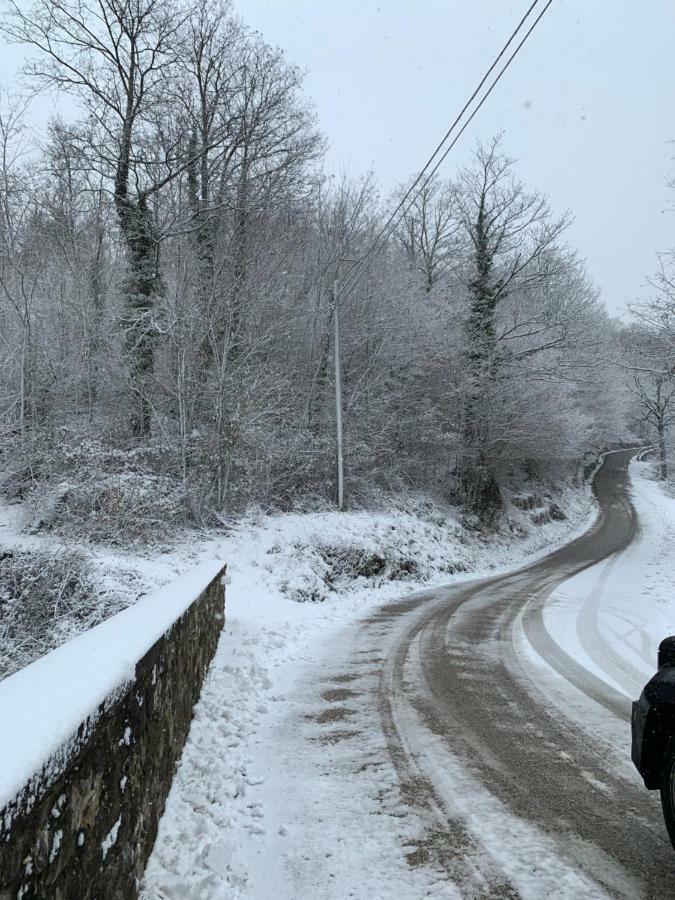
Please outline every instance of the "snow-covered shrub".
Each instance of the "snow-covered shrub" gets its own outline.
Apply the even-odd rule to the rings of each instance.
[[[537,526],[543,525],[551,522],[551,516],[548,509],[543,509],[538,511],[533,512],[530,518],[532,523]]]
[[[325,578],[329,583],[344,578],[350,579],[359,577],[372,578],[382,575],[387,567],[387,560],[383,554],[368,548],[353,544],[349,545],[319,544],[315,548],[326,564],[327,568]]]
[[[301,505],[305,508],[324,505],[334,492],[335,467],[333,439],[332,435],[318,436],[303,428],[284,428],[278,422],[275,428],[250,425],[240,429],[236,445],[231,450],[228,461],[228,487],[225,505],[229,513],[241,513],[254,503],[269,511],[289,511]],[[206,473],[213,469],[217,451],[206,440],[201,468]]]
[[[45,494],[38,504],[34,521],[34,530],[60,529],[94,541],[101,541],[117,545],[125,545],[165,536],[167,526],[185,524],[184,496],[181,485],[172,478],[147,474],[129,473],[99,477],[88,477],[81,472],[81,480],[61,483]]]
[[[85,557],[77,551],[28,552],[24,549],[0,553],[0,678],[11,674],[78,634],[94,626],[127,605],[127,601],[117,592],[99,590]]]
[[[6,501],[25,500],[27,513],[34,531],[55,530],[68,535],[122,546],[143,542],[163,540],[174,526],[200,524],[192,497],[188,496],[181,477],[176,447],[168,440],[154,438],[141,445],[116,446],[111,439],[92,436],[90,428],[60,429],[30,447],[30,465],[18,445],[0,457],[0,494]]]
[[[565,521],[567,517],[564,511],[560,507],[557,503],[553,502],[549,505],[549,515],[552,521]]]
[[[471,565],[471,553],[465,545],[466,536],[460,524],[445,509],[418,499],[414,505],[425,512],[425,517],[404,511],[307,514],[303,516],[295,514],[270,517],[266,527],[277,536],[267,547],[264,568],[272,577],[282,593],[297,601],[320,601],[354,590],[379,587],[397,581],[422,582],[431,578],[466,571]]]
[[[517,508],[524,511],[533,510],[541,506],[542,504],[541,498],[531,494],[525,495],[515,495],[511,497],[511,503]]]
[[[7,501],[12,503],[21,501],[29,492],[33,484],[32,479],[32,473],[30,467],[26,465],[22,465],[20,459],[12,466],[5,470],[0,480],[0,495]]]
[[[393,540],[389,546],[383,545],[375,549],[366,545],[350,544],[345,545],[318,543],[315,549],[326,564],[324,579],[327,584],[338,586],[342,583],[361,578],[375,581],[392,580],[406,580],[418,576],[420,566],[408,547],[398,545]]]

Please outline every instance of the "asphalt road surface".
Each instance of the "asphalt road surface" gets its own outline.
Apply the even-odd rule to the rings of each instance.
[[[476,846],[476,821],[485,816],[486,844],[500,840],[497,810],[508,810],[508,820],[522,822],[555,850],[554,856],[584,876],[588,895],[627,898],[675,898],[675,855],[667,839],[657,800],[626,767],[617,767],[605,744],[560,711],[525,673],[514,640],[516,622],[547,664],[588,698],[590,709],[618,720],[625,735],[625,747],[617,748],[628,757],[630,705],[627,698],[568,656],[549,637],[544,629],[542,609],[548,595],[569,577],[627,547],[638,531],[637,515],[629,499],[627,467],[633,451],[609,454],[594,481],[601,512],[597,525],[584,536],[542,560],[509,575],[426,592],[380,610],[365,625],[366,633],[396,636],[382,663],[378,702],[390,756],[408,802],[415,805],[428,821],[427,836],[409,856],[410,864],[444,866],[452,880],[464,885],[466,897],[520,897],[512,871],[492,855],[489,865]],[[461,771],[483,792],[482,808],[469,789],[463,796]],[[502,841],[501,858],[509,854],[510,842],[521,839],[513,832]],[[539,856],[532,864],[545,873],[548,863]]]

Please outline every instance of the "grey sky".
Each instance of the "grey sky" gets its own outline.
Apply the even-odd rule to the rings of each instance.
[[[675,172],[671,139],[675,137],[675,108],[673,104],[675,7],[671,0],[653,0],[640,4],[623,0],[556,0],[515,62],[443,167],[448,176],[466,159],[477,136],[488,137],[503,128],[505,151],[518,160],[517,172],[527,185],[547,192],[557,209],[569,208],[575,217],[568,239],[585,258],[609,308],[617,313],[627,301],[646,293],[645,278],[656,266],[655,250],[675,244],[666,175]],[[529,3],[523,0],[345,0],[235,0],[243,20],[286,51],[289,59],[307,70],[306,93],[315,101],[322,128],[330,142],[329,165],[360,173],[372,167],[386,193],[422,165]],[[20,65],[21,51],[1,47],[0,75],[7,81]],[[43,120],[50,106],[42,101],[35,118]]]
[[[570,208],[576,218],[568,238],[585,258],[612,312],[643,291],[645,276],[656,268],[655,250],[675,243],[665,177],[675,171],[669,139],[675,138],[674,82],[675,3],[665,0],[636,3],[625,0],[556,0],[498,87],[443,166],[448,175],[465,160],[477,136],[489,137],[501,127],[506,151],[518,160],[518,174],[528,185],[546,191],[559,209]],[[363,171],[372,165],[385,189],[389,189],[421,166],[528,5],[527,0],[345,0],[238,0],[237,6],[246,21],[288,52],[289,58],[309,70],[305,89],[316,102],[323,128],[331,143],[330,164]]]

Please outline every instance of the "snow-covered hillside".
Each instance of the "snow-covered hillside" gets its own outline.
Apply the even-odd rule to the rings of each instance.
[[[0,678],[107,618],[151,590],[174,579],[199,562],[215,559],[228,563],[234,583],[232,597],[262,611],[269,599],[281,598],[300,602],[336,600],[342,608],[348,596],[358,604],[360,597],[397,582],[410,587],[446,578],[454,574],[499,566],[560,541],[588,517],[590,507],[589,492],[586,486],[560,485],[554,492],[539,485],[529,494],[514,496],[496,532],[482,532],[456,508],[421,497],[404,499],[380,512],[253,514],[234,520],[219,530],[199,531],[167,529],[165,541],[123,546],[79,539],[66,531],[36,530],[34,504],[0,505],[0,578],[6,589],[0,596]],[[564,507],[566,519],[559,518]]]

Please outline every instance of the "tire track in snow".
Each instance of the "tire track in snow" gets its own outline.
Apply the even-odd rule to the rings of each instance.
[[[600,574],[592,591],[581,607],[577,618],[576,631],[581,645],[595,663],[612,679],[624,688],[629,695],[633,692],[635,685],[642,685],[645,680],[644,673],[632,665],[627,659],[619,656],[606,639],[599,624],[600,607],[610,578],[616,565],[622,559],[622,554],[617,554],[608,561]]]
[[[421,726],[413,706],[407,701],[405,667],[410,645],[417,641],[425,626],[436,614],[435,610],[417,620],[398,642],[384,663],[380,680],[378,702],[389,754],[398,776],[400,788],[408,804],[421,808],[426,815],[426,835],[420,839],[416,856],[420,863],[432,862],[446,870],[454,882],[461,886],[464,897],[515,900],[520,896],[516,888],[490,859],[434,784],[434,773],[424,770],[419,761],[420,753],[414,740]],[[425,602],[418,597],[411,603],[390,605],[370,619],[368,623],[395,618]]]
[[[435,591],[412,625],[408,625],[387,660],[382,678],[380,705],[391,755],[401,779],[426,784],[418,799],[430,809],[430,829],[445,815],[449,840],[462,821],[471,839],[468,856],[481,841],[481,827],[471,809],[471,797],[489,818],[491,802],[510,822],[499,834],[507,850],[487,867],[486,882],[495,885],[494,864],[500,865],[506,891],[516,884],[521,896],[593,897],[648,898],[671,895],[675,866],[654,800],[636,782],[613,772],[605,750],[574,725],[545,706],[542,696],[525,679],[513,645],[513,625],[525,606],[526,631],[542,656],[567,679],[622,720],[630,712],[626,698],[584,669],[552,642],[543,625],[542,607],[550,592],[570,577],[629,545],[636,531],[635,513],[627,499],[627,453],[610,455],[595,481],[602,513],[595,527],[580,539],[542,561],[516,573],[458,590]],[[534,883],[523,878],[523,859],[540,866]],[[493,816],[482,842],[493,846],[496,826]],[[580,872],[581,881],[574,888],[568,870]],[[468,879],[466,897],[476,889]],[[551,874],[558,887],[550,888]]]

